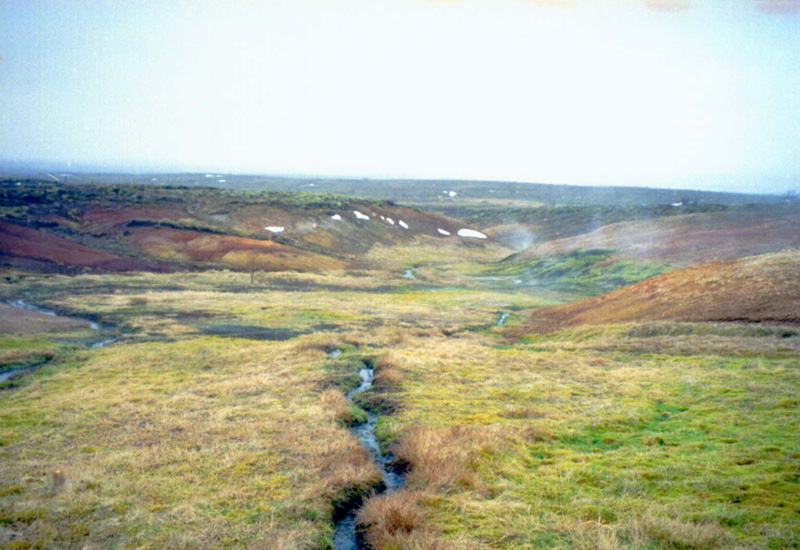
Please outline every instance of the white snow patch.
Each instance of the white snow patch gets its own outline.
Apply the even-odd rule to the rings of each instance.
[[[332,216],[331,215],[331,219],[337,221],[343,220],[342,219],[341,215],[337,214],[336,214]]]
[[[353,212],[357,219],[369,220],[370,219],[369,216],[365,215],[359,211],[355,210]]]
[[[313,183],[311,183],[307,186],[311,187],[315,187],[315,184]]]
[[[205,178],[212,178],[215,176],[212,174],[205,174]]]
[[[387,219],[382,215],[380,215],[381,220],[385,221]]]
[[[675,203],[671,203],[671,206],[674,207],[679,207],[683,205],[683,202],[677,202]]]
[[[286,227],[280,226],[266,226],[264,229],[273,233],[280,233],[284,232],[285,228]]]
[[[391,218],[386,218],[386,220],[385,221],[391,225],[394,225],[395,223],[393,219]]]
[[[457,234],[461,237],[474,238],[482,239],[486,239],[487,237],[486,235],[480,232],[470,229],[460,229]]]
[[[218,179],[218,182],[220,183],[224,183],[227,181],[224,179]]]
[[[405,229],[408,229],[409,227],[403,220],[399,220],[399,222],[398,222],[401,227]]]
[[[445,191],[444,193],[448,195],[452,198],[456,197],[458,193],[454,191],[450,190],[452,191]]]
[[[450,236],[451,234],[451,233],[441,228],[437,228],[437,231],[441,234],[445,236]]]

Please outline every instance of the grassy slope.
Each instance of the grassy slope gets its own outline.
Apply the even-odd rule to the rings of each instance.
[[[654,276],[670,270],[668,266],[647,262],[615,259],[613,250],[596,249],[584,250],[579,249],[560,255],[548,255],[538,256],[519,261],[507,260],[500,265],[489,269],[487,275],[514,277],[518,284],[539,288],[573,293],[577,295],[594,295]]]
[[[779,253],[767,254],[725,262],[717,262],[681,269],[621,288],[615,291],[588,299],[531,312],[530,330],[542,331],[583,324],[596,324],[656,320],[710,321],[743,320],[754,322],[783,322],[797,324],[800,320],[800,285],[797,277],[800,264],[800,250],[790,250]]]

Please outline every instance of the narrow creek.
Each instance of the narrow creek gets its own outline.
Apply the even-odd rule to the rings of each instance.
[[[382,486],[377,493],[392,492],[403,486],[404,477],[391,468],[393,456],[382,452],[375,431],[379,415],[367,409],[367,420],[351,427],[351,431],[358,439],[361,444],[369,453],[382,479]],[[356,528],[356,515],[361,503],[357,501],[349,504],[343,509],[338,510],[334,518],[334,529],[333,546],[334,550],[360,550],[362,546]],[[346,394],[348,400],[353,404],[355,396],[368,390],[373,386],[374,370],[372,366],[363,362],[359,373],[361,380],[361,384]],[[338,352],[333,352],[329,355],[334,358],[338,357]]]
[[[21,299],[17,299],[6,302],[13,307],[51,316],[59,316],[56,312],[52,310],[30,304]],[[4,382],[17,373],[36,370],[35,369],[47,363],[43,362],[6,371],[0,373],[0,383]],[[105,338],[87,345],[92,349],[96,349],[104,347],[117,341],[117,338]],[[87,319],[75,318],[87,323],[92,330],[99,331],[100,327],[98,323]]]
[[[28,303],[21,299],[17,299],[6,302],[13,307],[51,316],[59,316],[55,311]],[[99,330],[99,326],[96,322],[86,319],[77,318],[78,320],[86,322],[92,330]]]

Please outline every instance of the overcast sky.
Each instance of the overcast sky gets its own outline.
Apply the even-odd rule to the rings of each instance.
[[[491,179],[561,183],[686,187],[775,193],[800,188],[800,3],[794,0],[359,0],[119,0],[0,0],[0,161],[40,161],[102,166],[110,170],[173,170],[328,175]]]

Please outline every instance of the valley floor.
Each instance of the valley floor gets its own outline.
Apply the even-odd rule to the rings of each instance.
[[[800,546],[800,371],[800,329],[757,325],[664,322],[570,329],[546,335],[510,336],[527,321],[523,309],[562,302],[567,296],[530,288],[493,287],[476,266],[420,268],[409,278],[399,264],[394,271],[356,271],[321,274],[248,274],[220,271],[206,273],[52,276],[8,272],[0,289],[2,301],[21,298],[74,317],[99,321],[102,335],[119,339],[102,349],[86,347],[94,336],[83,325],[0,337],[0,371],[29,362],[44,365],[0,384],[0,545],[10,548],[330,548],[334,506],[354,493],[367,492],[378,482],[376,469],[346,426],[360,413],[343,397],[358,381],[358,366],[365,358],[376,362],[375,384],[361,403],[380,413],[376,433],[408,471],[404,489],[367,500],[358,518],[375,548],[435,549],[636,548],[654,549],[793,548]]]

